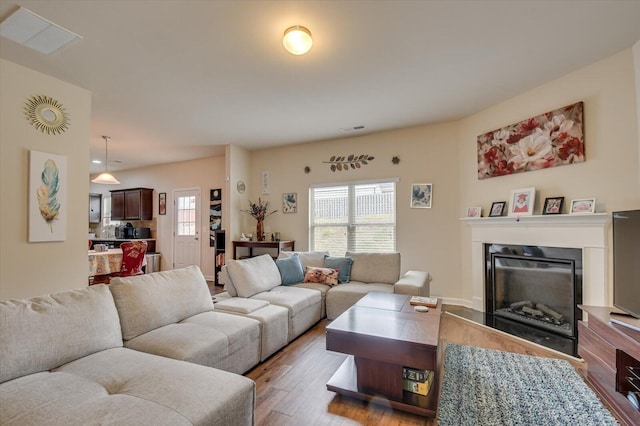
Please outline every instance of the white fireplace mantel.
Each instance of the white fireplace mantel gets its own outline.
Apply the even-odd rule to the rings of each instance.
[[[485,282],[484,245],[488,243],[544,246],[582,249],[583,263],[583,304],[595,306],[608,306],[608,229],[612,216],[608,213],[578,215],[574,214],[533,216],[518,216],[475,218],[461,218],[471,227],[472,253],[473,309],[485,312]]]

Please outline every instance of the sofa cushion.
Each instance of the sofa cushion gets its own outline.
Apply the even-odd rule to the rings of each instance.
[[[280,259],[290,257],[297,254],[299,258],[303,267],[303,268],[311,266],[314,267],[324,267],[324,257],[330,254],[325,251],[311,251],[307,252],[295,251],[281,251],[278,258]]]
[[[100,424],[123,425],[149,424],[158,425],[193,425],[183,415],[167,407],[134,396],[117,394],[112,395],[100,384],[77,375],[60,372],[42,372],[18,378],[5,383],[0,386],[0,424],[9,426],[38,425],[45,425],[59,426]]]
[[[338,282],[341,283],[346,283],[350,281],[351,277],[351,271],[353,263],[353,258],[349,257],[339,257],[325,256],[324,261],[324,267],[327,268],[337,269],[339,271]]]
[[[278,259],[275,261],[281,276],[281,285],[290,285],[299,283],[303,281],[304,277],[304,271],[298,255],[294,253],[294,255],[287,258]]]
[[[65,365],[55,370],[80,376],[98,383],[106,389],[109,394],[138,399],[140,406],[134,410],[137,416],[128,423],[124,422],[115,424],[137,424],[142,425],[171,424],[170,420],[159,423],[145,420],[149,409],[165,408],[177,413],[189,420],[194,425],[254,425],[255,383],[251,380],[242,376],[192,363],[179,361],[124,348],[116,348],[94,354]]]
[[[185,268],[159,272],[151,274],[123,278],[117,277],[111,280],[109,287],[113,295],[120,318],[123,340],[129,340],[147,332],[166,325],[176,323],[196,314],[213,310],[213,303],[207,283],[199,268],[195,266],[190,266]]]
[[[333,286],[338,284],[338,277],[339,271],[335,269],[319,267],[306,267],[305,270],[304,283],[319,283],[328,285]]]
[[[127,348],[175,359],[192,362],[241,374],[259,362],[260,352],[260,325],[258,321],[221,312],[209,311],[190,317],[176,324],[172,324],[156,329],[125,342]]]
[[[230,278],[227,271],[227,265],[235,260],[228,260],[226,264],[222,267],[219,273],[219,281],[224,284],[224,290],[232,297],[238,297],[237,291]]]
[[[370,292],[394,293],[394,289],[393,285],[380,283],[367,283],[357,282],[352,280],[350,283],[341,284],[331,288],[326,297],[326,315],[329,320],[333,320],[353,305],[364,296]]]
[[[232,297],[221,301],[215,304],[217,310],[221,309],[225,311],[230,312],[246,315],[269,305],[269,303],[265,301],[258,300],[245,298],[236,297]]]
[[[259,293],[270,290],[275,287],[281,285],[281,278],[280,273],[275,263],[270,255],[265,254],[256,257],[229,262],[226,266],[228,275],[236,289],[238,296],[247,298]]]
[[[52,369],[66,363],[99,351],[122,346],[122,337],[118,315],[113,299],[106,285],[97,285],[86,288],[57,293],[46,296],[23,300],[13,300],[0,302],[0,383],[19,377]]]
[[[394,284],[400,277],[400,253],[361,253],[347,252],[344,256],[353,258],[353,264],[351,272],[351,280],[366,283],[377,283]]]

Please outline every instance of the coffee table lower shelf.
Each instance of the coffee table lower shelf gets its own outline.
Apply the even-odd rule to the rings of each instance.
[[[391,400],[383,396],[377,396],[359,392],[357,388],[357,373],[354,356],[349,355],[327,383],[327,389],[342,395],[384,406],[428,417],[435,417],[436,411],[427,407],[433,406],[429,402],[435,393],[435,389],[433,389],[425,396],[405,391],[403,391],[403,400],[399,401]]]

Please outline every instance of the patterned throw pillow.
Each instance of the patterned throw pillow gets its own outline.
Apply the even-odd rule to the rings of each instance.
[[[325,284],[330,286],[334,286],[338,284],[338,277],[339,271],[335,269],[316,267],[306,267],[305,270],[306,270],[304,280],[305,283],[320,283]]]

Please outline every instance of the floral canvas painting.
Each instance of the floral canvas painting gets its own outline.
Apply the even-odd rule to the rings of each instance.
[[[65,156],[46,153],[30,150],[29,173],[29,242],[65,241],[66,237],[66,219],[67,201],[66,188],[67,160]]]
[[[558,166],[584,162],[585,158],[583,127],[583,102],[579,102],[481,135],[477,137],[478,159],[478,178],[481,179],[543,169]]]

